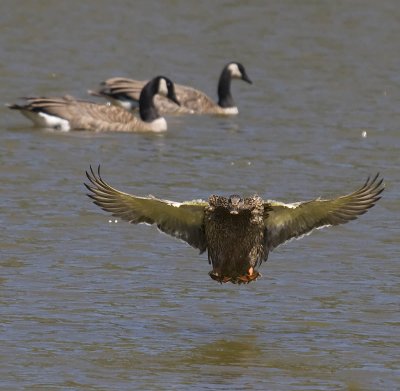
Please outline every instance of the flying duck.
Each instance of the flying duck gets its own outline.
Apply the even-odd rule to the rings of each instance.
[[[252,84],[243,65],[237,62],[229,62],[223,69],[218,82],[218,103],[214,102],[211,98],[201,91],[188,86],[175,84],[175,91],[181,106],[177,105],[160,96],[155,97],[155,105],[161,114],[207,114],[234,115],[238,114],[238,109],[231,94],[231,79],[240,79],[250,84]],[[102,82],[99,91],[88,90],[89,94],[96,96],[101,96],[106,98],[113,104],[121,106],[126,109],[131,110],[137,106],[140,92],[146,82],[126,78],[116,77]]]
[[[154,96],[158,94],[163,96],[172,101],[179,107],[179,102],[176,97],[173,82],[167,78],[162,76],[158,76],[147,83],[142,89],[139,100],[139,108],[140,118],[120,107],[79,100],[69,96],[51,98],[39,97],[25,98],[26,103],[22,105],[17,104],[7,105],[11,109],[20,110],[22,114],[29,118],[38,126],[57,129],[64,131],[75,130],[106,131],[124,131],[128,132],[141,131],[153,131],[155,132],[167,130],[167,124],[165,118],[160,116],[154,104]]]
[[[256,195],[244,198],[238,195],[225,196],[211,195],[207,201],[197,200],[185,202],[177,202],[148,197],[137,196],[122,192],[112,187],[101,178],[99,166],[96,174],[91,167],[86,173],[90,183],[85,185],[93,202],[104,210],[121,219],[136,224],[141,223],[156,224],[159,230],[184,241],[202,253],[208,250],[208,259],[213,268],[209,274],[211,278],[221,283],[248,283],[258,278],[260,274],[257,269],[268,257],[268,253],[281,244],[293,238],[299,238],[315,229],[342,224],[354,219],[363,214],[379,200],[384,187],[383,181],[378,174],[372,179],[368,178],[362,187],[351,193],[340,197],[324,200],[319,198],[314,200],[290,204],[269,200],[264,200]]]

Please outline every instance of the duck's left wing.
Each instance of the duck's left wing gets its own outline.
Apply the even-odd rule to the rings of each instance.
[[[292,204],[286,204],[274,201],[266,201],[264,205],[265,212],[264,217],[266,244],[268,249],[271,250],[281,244],[293,238],[297,238],[309,233],[314,229],[346,223],[365,213],[381,198],[380,195],[384,189],[383,179],[380,179],[378,173],[371,181],[369,177],[364,185],[357,190],[347,195],[328,200],[324,200],[320,199]]]
[[[205,201],[193,201],[181,203],[149,197],[141,197],[122,192],[110,186],[100,177],[100,165],[96,174],[92,168],[86,174],[91,184],[85,184],[86,188],[91,192],[87,195],[93,199],[95,204],[115,216],[134,224],[143,223],[152,224],[156,224],[160,230],[170,235],[185,241],[193,247],[198,249],[203,253],[207,248],[203,225],[204,209],[207,204]]]

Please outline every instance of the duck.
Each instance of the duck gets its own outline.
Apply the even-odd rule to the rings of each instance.
[[[155,224],[160,231],[186,242],[201,253],[208,252],[208,261],[213,266],[209,274],[212,279],[220,283],[248,284],[261,276],[258,270],[259,266],[268,259],[269,252],[289,240],[302,237],[317,229],[346,223],[365,213],[379,200],[384,189],[383,178],[378,174],[372,178],[368,178],[360,188],[346,195],[329,199],[318,198],[308,201],[292,203],[287,203],[271,200],[264,200],[258,195],[243,198],[239,195],[233,194],[229,196],[211,195],[207,201],[199,200],[180,202],[161,199],[153,196],[145,197],[131,194],[117,190],[102,179],[99,165],[96,173],[91,166],[86,173],[89,183],[84,183],[94,204],[116,217],[134,224],[142,223]]]
[[[37,126],[55,129],[63,131],[78,130],[101,131],[137,132],[146,131],[159,132],[167,130],[167,123],[164,117],[161,117],[154,104],[154,95],[161,95],[172,101],[179,107],[179,102],[176,96],[173,82],[165,76],[157,76],[144,85],[140,94],[139,103],[139,118],[131,112],[127,111],[120,107],[80,100],[68,95],[61,97],[32,97],[24,98],[26,103],[8,105],[9,109],[18,110]]]
[[[240,62],[230,62],[224,66],[219,78],[218,87],[218,102],[216,102],[200,90],[185,85],[175,84],[175,91],[181,106],[177,105],[161,96],[157,96],[155,100],[155,104],[158,110],[162,115],[170,114],[205,114],[228,115],[237,115],[239,111],[231,94],[231,79],[240,79],[252,85],[252,82],[248,76],[244,67]],[[98,96],[107,98],[112,104],[120,106],[128,110],[134,110],[137,106],[139,97],[139,93],[146,81],[142,81],[119,77],[115,77],[106,80],[100,84],[100,89],[96,91],[88,90],[88,93],[93,96]]]

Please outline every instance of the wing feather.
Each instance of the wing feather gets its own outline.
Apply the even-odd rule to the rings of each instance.
[[[115,216],[134,224],[143,223],[152,224],[156,224],[160,230],[170,235],[185,241],[193,247],[198,249],[203,253],[207,248],[203,225],[204,209],[207,203],[203,201],[193,201],[181,203],[149,197],[141,197],[122,192],[112,187],[101,178],[99,165],[97,175],[90,166],[90,172],[86,171],[86,174],[91,184],[85,184],[86,188],[91,192],[88,195],[96,205]]]
[[[274,201],[266,201],[264,205],[265,207],[264,223],[266,228],[266,245],[270,251],[274,248],[290,239],[300,237],[309,233],[314,229],[346,223],[365,213],[381,198],[380,195],[384,189],[383,179],[380,179],[378,173],[371,181],[369,177],[364,185],[357,190],[347,195],[333,199],[325,200],[320,199],[292,204],[286,204]]]

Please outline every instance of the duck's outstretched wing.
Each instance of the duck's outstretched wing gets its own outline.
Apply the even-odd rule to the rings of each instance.
[[[371,181],[369,177],[364,185],[357,190],[347,195],[328,200],[322,200],[320,199],[292,204],[286,204],[274,201],[266,201],[264,205],[265,207],[264,221],[266,232],[266,244],[269,251],[290,239],[300,237],[309,233],[314,229],[346,223],[365,213],[381,198],[380,195],[384,189],[383,179],[380,179],[378,173]]]
[[[207,248],[203,225],[204,209],[207,203],[203,201],[194,201],[181,203],[159,199],[151,197],[141,197],[122,192],[115,189],[109,185],[101,178],[99,165],[97,174],[93,171],[92,166],[86,173],[87,177],[92,184],[85,184],[86,188],[90,191],[89,197],[93,199],[95,204],[115,216],[134,224],[143,223],[152,224],[156,224],[160,230],[170,235],[185,241],[193,247],[198,249],[203,253]]]

